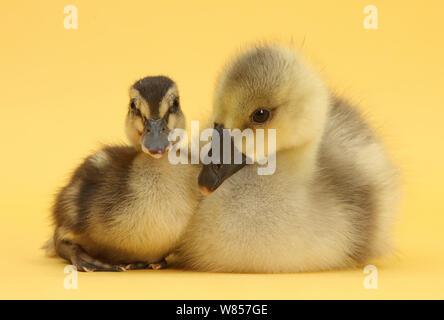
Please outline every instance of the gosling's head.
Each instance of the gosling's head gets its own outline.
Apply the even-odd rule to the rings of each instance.
[[[126,132],[130,141],[135,147],[156,158],[162,157],[171,147],[171,143],[168,139],[169,132],[174,129],[185,129],[185,118],[181,110],[177,86],[174,81],[167,77],[163,76],[152,76],[143,78],[132,85],[129,93],[130,97],[129,108],[126,120]]]
[[[291,148],[298,148],[311,143],[316,143],[322,134],[328,108],[328,93],[323,83],[314,71],[309,68],[293,50],[282,46],[264,45],[251,48],[240,55],[230,62],[221,75],[216,86],[213,112],[215,128],[238,129],[252,129],[255,139],[255,148],[263,149],[268,157],[268,140],[267,129],[276,129],[276,147],[275,152]],[[232,164],[214,165],[210,164],[204,167],[199,178],[199,184],[204,194],[213,191],[227,178],[242,168],[245,164]],[[246,156],[255,161],[262,160],[256,158],[254,149],[249,152],[245,145],[245,138],[243,143],[235,146]],[[256,129],[264,129],[265,138],[262,143],[256,139]]]

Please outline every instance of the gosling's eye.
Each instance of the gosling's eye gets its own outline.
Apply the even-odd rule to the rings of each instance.
[[[260,108],[253,112],[251,116],[251,121],[258,124],[262,124],[266,122],[270,117],[270,111],[266,109]]]
[[[134,100],[131,100],[130,104],[130,108],[134,110],[135,108],[136,110],[136,104]]]

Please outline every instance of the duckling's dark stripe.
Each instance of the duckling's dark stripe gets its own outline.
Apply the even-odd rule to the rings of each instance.
[[[159,111],[160,103],[169,89],[175,84],[170,78],[163,76],[156,76],[154,77],[147,77],[140,80],[136,82],[133,86],[147,102],[149,106],[151,119],[156,119],[160,117]]]
[[[143,117],[140,110],[137,108],[130,108],[130,111],[129,112],[133,114],[131,115],[137,116],[142,118]]]
[[[113,214],[113,210],[127,198],[129,193],[128,188],[128,183],[131,165],[137,153],[136,149],[132,147],[108,147],[103,150],[109,159],[109,163],[102,167],[98,167],[88,159],[77,169],[69,186],[77,181],[81,182],[78,194],[75,200],[75,205],[77,209],[77,219],[68,228],[78,233],[83,232],[88,226],[92,214],[102,215],[103,221]]]

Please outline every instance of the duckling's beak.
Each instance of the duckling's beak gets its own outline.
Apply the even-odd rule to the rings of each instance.
[[[159,158],[163,156],[168,150],[170,146],[170,142],[168,139],[169,130],[166,123],[165,119],[161,119],[153,120],[148,119],[145,126],[144,131],[142,135],[141,141],[142,151],[150,155],[155,158]]]
[[[235,149],[234,144],[232,139],[230,149],[232,150],[228,150],[231,155],[231,159],[230,163],[222,163],[223,156],[224,152],[223,143],[223,125],[215,124],[214,128],[219,134],[220,158],[219,160],[220,164],[211,163],[204,165],[199,175],[198,180],[199,189],[203,195],[207,195],[211,193],[217,189],[225,180],[234,174],[246,165],[246,156],[242,154],[242,162],[238,164],[234,163],[234,151]],[[215,142],[215,137],[213,136],[212,144],[216,143]],[[211,149],[208,154],[211,156]]]

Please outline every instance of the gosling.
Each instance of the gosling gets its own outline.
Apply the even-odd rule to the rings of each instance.
[[[177,251],[178,266],[202,271],[223,272],[272,273],[314,271],[357,267],[391,250],[391,229],[399,192],[398,171],[389,159],[381,143],[354,107],[342,99],[330,93],[318,75],[302,61],[300,57],[290,49],[280,45],[261,45],[247,50],[230,62],[220,76],[216,86],[213,113],[215,128],[220,134],[223,129],[252,129],[255,137],[258,129],[265,129],[265,141],[267,141],[267,129],[276,129],[276,169],[272,175],[258,175],[259,162],[267,158],[259,158],[242,143],[232,141],[232,148],[243,152],[242,164],[209,164],[204,166],[199,177],[199,184],[204,196],[197,212],[192,218],[182,243]],[[217,148],[221,147],[220,157],[224,152],[224,145],[221,139]],[[264,156],[271,159],[270,154],[265,150]],[[245,165],[248,158],[254,163]]]

